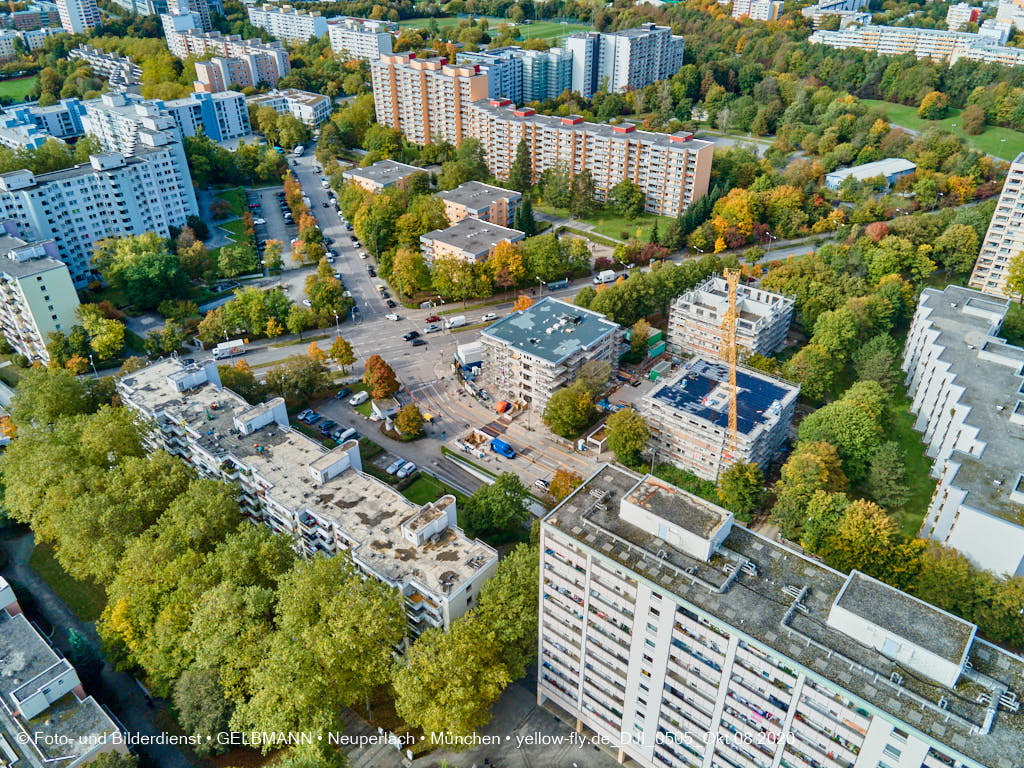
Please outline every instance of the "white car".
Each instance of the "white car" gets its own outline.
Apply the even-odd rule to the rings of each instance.
[[[263,218],[254,218],[253,221],[254,225],[261,225],[266,224],[266,220]]]
[[[394,313],[389,313],[385,315],[386,319],[393,321],[398,321],[401,319],[399,315]]]
[[[440,331],[441,329],[440,325],[436,324],[429,324],[424,327],[423,332],[428,334]]]
[[[416,471],[416,465],[411,461],[405,463],[398,471],[396,475],[399,479],[403,479],[409,476]]]
[[[492,312],[490,313],[485,313],[481,319],[482,322],[486,322],[491,321],[497,319],[498,315]]]
[[[309,299],[305,299],[302,301],[302,305],[308,308],[312,307],[311,306],[311,303]]]
[[[405,466],[405,460],[399,459],[389,465],[386,470],[386,474],[393,475]]]
[[[364,260],[368,258],[368,254],[364,251],[360,251],[359,254],[359,258]]]
[[[342,295],[346,298],[352,298],[352,294],[350,290],[345,290]]]

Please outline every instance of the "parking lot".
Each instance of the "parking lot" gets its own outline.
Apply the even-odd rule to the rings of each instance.
[[[254,218],[255,235],[258,246],[268,239],[278,240],[283,246],[282,256],[284,269],[300,267],[291,257],[291,240],[297,235],[297,227],[292,223],[286,222],[278,195],[282,190],[279,186],[269,188],[253,189],[246,191],[247,203]],[[258,249],[262,259],[262,248]],[[264,223],[257,223],[262,219]],[[253,205],[259,206],[253,209]]]

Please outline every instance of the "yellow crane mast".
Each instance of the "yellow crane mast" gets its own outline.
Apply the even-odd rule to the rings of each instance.
[[[736,455],[738,439],[738,411],[736,322],[738,317],[737,306],[737,291],[741,273],[740,269],[727,269],[722,270],[728,287],[728,308],[721,326],[722,332],[721,355],[728,365],[729,402],[728,443],[731,457]]]

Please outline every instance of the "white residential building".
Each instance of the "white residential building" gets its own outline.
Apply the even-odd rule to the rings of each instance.
[[[644,23],[637,27],[608,33],[588,32],[575,33],[567,37],[565,48],[573,56],[571,88],[588,99],[605,83],[609,91],[623,91],[629,89],[637,89],[674,75],[683,64],[684,45],[682,36],[673,35],[670,27]]]
[[[700,354],[716,358],[721,356],[722,323],[729,304],[727,283],[723,277],[715,275],[676,298],[671,305],[666,338],[668,349],[674,354]],[[745,355],[770,355],[779,350],[785,342],[792,318],[794,299],[744,284],[737,285],[737,308],[736,335],[737,345]]]
[[[0,175],[0,221],[13,221],[24,239],[30,242],[53,239],[78,288],[97,278],[91,263],[95,243],[108,237],[136,235],[152,231],[166,238],[171,227],[184,228],[188,216],[198,215],[198,207],[181,143],[164,132],[141,133],[132,157],[113,152],[93,156],[88,163],[62,170],[37,175],[25,169]]]
[[[247,5],[248,21],[254,26],[265,29],[274,37],[285,42],[305,43],[311,38],[320,38],[328,34],[327,19],[315,11],[305,12],[288,5],[277,6],[265,3],[261,5]]]
[[[1016,157],[1011,165],[984,240],[969,283],[970,287],[989,293],[1006,294],[1006,279],[1010,260],[1024,251],[1024,151]]]
[[[327,31],[332,51],[352,59],[373,61],[392,53],[392,34],[398,35],[399,31],[398,25],[392,22],[351,17],[339,17],[328,20]]]
[[[783,2],[779,0],[733,0],[732,17],[737,19],[744,18],[760,21],[776,21],[780,16],[783,9]]]
[[[107,79],[113,89],[123,89],[128,86],[141,83],[142,69],[130,58],[121,56],[94,48],[84,44],[69,52],[69,57],[81,59],[89,64],[94,73]]]
[[[384,159],[365,167],[353,167],[343,172],[343,178],[368,191],[379,192],[395,185],[404,186],[410,178],[418,174],[423,174],[427,172],[422,168],[401,163],[388,159]]]
[[[1000,0],[997,7],[996,20],[1007,22],[1019,30],[1024,30],[1024,0]]]
[[[729,423],[729,380],[727,364],[720,360],[697,356],[684,363],[678,373],[666,381],[661,381],[642,398],[639,409],[650,429],[650,447],[659,461],[667,461],[704,479],[717,480],[723,471],[735,463],[756,463],[765,471],[782,451],[788,436],[800,387],[769,375],[740,365],[737,372],[737,437],[735,450],[730,446]]]
[[[856,48],[893,56],[911,53],[921,60],[926,58],[945,62],[952,65],[961,59],[1012,66],[1024,66],[1024,49],[1015,48],[994,44],[991,38],[981,34],[921,28],[869,25],[851,27],[838,31],[818,30],[810,36],[809,41],[840,49]]]
[[[48,240],[29,243],[13,234],[2,234],[0,238],[0,330],[11,345],[31,361],[48,362],[49,356],[46,348],[49,334],[56,331],[67,333],[77,322],[76,316],[79,300],[66,263],[60,261],[56,242]]]
[[[173,118],[154,101],[145,100],[131,94],[121,93],[106,93],[95,99],[81,102],[85,112],[82,121],[85,133],[94,136],[106,150],[131,156],[140,145],[140,135],[164,132],[180,141],[180,136]]]
[[[425,262],[432,266],[436,260],[445,259],[478,263],[490,257],[498,246],[503,243],[516,243],[526,238],[523,232],[485,220],[469,217],[464,217],[446,228],[430,231],[420,236],[420,246]]]
[[[472,606],[499,562],[496,550],[478,540],[470,539],[456,526],[456,498],[447,494],[420,507],[389,486],[362,472],[358,440],[350,440],[332,449],[290,427],[284,400],[279,397],[252,407],[238,395],[222,387],[214,360],[202,366],[168,358],[116,381],[122,402],[153,424],[147,445],[181,458],[201,475],[238,484],[241,492],[239,498],[245,516],[291,539],[298,553],[308,556],[348,552],[359,571],[399,590],[404,599],[412,636],[430,627],[445,628]]]
[[[916,430],[922,432],[928,456],[934,459],[931,474],[939,480],[919,535],[960,551],[977,566],[1001,574],[1024,577],[1024,361],[1024,348],[1016,347],[995,336],[1008,309],[1009,300],[950,285],[943,292],[928,287],[923,291],[907,337],[903,362]]]
[[[947,28],[952,31],[961,31],[969,24],[978,21],[982,9],[979,7],[973,7],[964,2],[960,2],[951,5],[947,11],[946,20]]]
[[[811,19],[813,27],[817,30],[826,17],[834,15],[840,18],[840,28],[844,29],[851,24],[870,24],[872,20],[872,14],[861,10],[867,5],[867,0],[820,0],[816,4],[801,9],[802,15]]]
[[[248,97],[247,102],[248,106],[265,107],[270,107],[280,114],[290,113],[306,126],[314,128],[329,118],[332,110],[332,103],[330,98],[321,94],[291,88],[283,90],[273,90],[269,92]]]
[[[537,702],[575,727],[582,745],[599,738],[624,764],[657,768],[1017,768],[1024,736],[1019,707],[1024,690],[1024,659],[979,638],[976,626],[856,571],[841,573],[736,524],[730,512],[658,479],[611,465],[600,468],[541,522]]]
[[[217,142],[225,141],[251,135],[251,128],[246,98],[242,93],[234,91],[222,91],[215,93],[193,93],[182,99],[156,102],[174,119],[179,132],[184,137],[192,137],[202,134]]]
[[[240,59],[253,77],[253,84],[263,83],[276,84],[279,79],[287,76],[290,71],[289,55],[279,41],[266,42],[256,39],[244,40],[238,35],[223,35],[219,32],[204,32],[195,26],[195,17],[191,14],[174,16],[165,14],[161,17],[168,47],[177,58],[200,57],[210,53],[226,59]],[[247,84],[235,80],[242,87]]]
[[[68,32],[77,34],[86,32],[100,22],[100,15],[96,0],[57,0],[58,9],[62,27]]]
[[[483,373],[488,383],[503,399],[526,403],[541,414],[553,392],[572,383],[583,365],[592,360],[606,360],[615,371],[622,348],[623,333],[621,327],[600,314],[557,299],[546,297],[525,310],[514,312],[482,331],[480,339],[483,345]]]

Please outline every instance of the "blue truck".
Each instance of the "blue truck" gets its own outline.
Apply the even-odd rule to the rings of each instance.
[[[506,442],[498,438],[493,438],[490,444],[490,450],[506,457],[507,458],[512,459],[516,456],[514,449]]]

